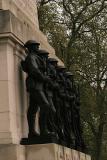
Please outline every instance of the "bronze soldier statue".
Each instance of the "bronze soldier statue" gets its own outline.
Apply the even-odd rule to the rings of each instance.
[[[45,82],[48,81],[48,76],[47,78],[45,74],[45,69],[46,67],[44,62],[42,58],[38,56],[39,49],[39,45],[41,45],[35,41],[31,40],[30,40],[26,42],[24,46],[27,50],[28,55],[27,56],[25,60],[26,61],[22,61],[22,66],[23,70],[27,73],[26,84],[27,91],[29,92],[29,106],[27,114],[28,125],[29,129],[28,138],[32,138],[33,137],[38,136],[38,134],[35,130],[35,117],[38,109],[40,106],[40,135],[49,135],[50,133],[47,128],[48,117],[49,109],[50,106],[46,96],[44,92],[44,88],[43,87]]]
[[[68,106],[67,110],[68,116],[67,115],[68,119],[68,125],[69,127],[67,128],[69,137],[70,139],[70,143],[72,139],[71,147],[74,147],[75,149],[76,135],[74,131],[74,121],[75,123],[74,116],[75,118],[74,111],[74,107],[73,109],[74,105],[73,107],[75,97],[74,95],[73,86],[74,80],[72,79],[73,75],[71,72],[67,71],[65,74],[66,80],[66,88],[67,100]]]
[[[50,71],[48,56],[49,53],[47,51],[43,50],[39,50],[39,54],[38,54],[44,61],[46,67],[45,70],[45,74],[49,79],[44,85],[44,92],[46,96],[50,106],[49,110],[48,121],[48,129],[53,135],[57,135],[56,130],[55,124],[54,121],[55,121],[54,119],[56,112],[55,105],[54,107],[53,100],[53,92],[54,84],[52,80],[53,75],[54,76],[53,72],[51,75],[49,71]]]
[[[66,68],[63,66],[59,66],[57,65],[58,61],[56,59],[52,58],[48,58],[48,52],[44,50],[39,50],[39,43],[33,40],[30,40],[26,42],[24,46],[26,50],[27,55],[24,61],[21,61],[21,65],[23,70],[27,74],[26,83],[27,92],[29,93],[29,105],[27,113],[28,129],[29,127],[28,140],[29,138],[32,142],[32,137],[37,144],[37,139],[41,140],[42,137],[42,139],[48,137],[47,140],[50,136],[55,137],[59,139],[59,143],[65,145],[69,147],[74,147],[75,144],[75,149],[83,149],[84,147],[84,142],[82,138],[82,134],[80,122],[80,97],[78,84],[77,86],[74,82],[74,81],[72,73],[66,71]],[[40,134],[37,133],[35,129],[35,119],[38,108],[40,111],[39,118]]]
[[[75,144],[75,149],[77,149],[81,150],[85,149],[84,141],[83,140],[82,136],[82,132],[80,120],[80,95],[78,83],[77,85],[74,81],[74,76],[71,72],[67,72],[66,75],[66,80],[68,93],[70,106],[70,110],[69,111],[70,115],[70,119],[71,127],[69,132],[72,133],[73,138],[74,136]]]
[[[66,123],[66,126],[69,125],[65,122],[65,120],[66,113],[65,110],[65,100],[66,96],[65,91],[65,79],[64,75],[63,75],[66,69],[64,66],[57,66],[57,82],[59,86],[59,91],[58,89],[56,93],[57,97],[56,95],[55,99],[57,107],[57,114],[58,112],[57,116],[57,120],[59,127],[58,133],[60,138],[60,142],[65,144],[66,146],[67,144],[67,142],[65,132],[65,128],[64,130],[65,123]]]
[[[77,134],[76,139],[76,149],[83,151],[86,149],[85,146],[85,145],[82,135],[82,131],[80,119],[80,94],[78,82],[77,84],[75,81],[74,86],[74,90],[75,98],[74,109],[75,113],[74,111],[75,121],[75,126],[76,136]]]
[[[58,98],[59,86],[57,80],[57,73],[56,69],[58,61],[54,58],[49,58],[48,61],[48,74],[51,80],[51,85],[49,85],[47,86],[48,96],[52,103],[56,111],[54,115],[52,116],[54,121],[53,124],[54,129],[57,134],[58,139],[60,139],[59,134],[59,129],[61,126],[59,124],[58,120],[58,116],[61,116],[59,115],[58,114],[58,108],[60,104],[58,102],[59,96]]]

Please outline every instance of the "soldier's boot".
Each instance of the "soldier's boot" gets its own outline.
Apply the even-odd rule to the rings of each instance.
[[[39,136],[39,135],[35,130],[35,115],[29,115],[28,113],[27,117],[29,130],[28,137],[29,138],[31,138]]]
[[[40,111],[39,126],[40,124],[40,135],[45,135],[49,134],[49,132],[47,128],[47,113],[46,113],[42,111]]]
[[[49,131],[48,128],[48,124],[47,126],[48,122],[47,124],[48,120],[48,111],[47,110],[45,111],[41,111],[40,114],[39,124],[40,126],[40,135],[43,136],[54,135],[54,133]]]

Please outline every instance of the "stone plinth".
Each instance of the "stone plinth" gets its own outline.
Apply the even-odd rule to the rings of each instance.
[[[62,146],[55,144],[51,144],[27,145],[26,146],[22,145],[17,145],[10,144],[6,145],[0,145],[0,160],[91,160],[91,158],[90,156],[72,149]]]
[[[25,147],[20,145],[0,145],[0,160],[26,160],[25,151]]]
[[[83,153],[79,152],[75,150],[69,149],[71,148],[64,147],[60,145],[54,144],[42,144],[40,145],[32,145],[26,146],[26,153],[27,157],[26,155],[27,159],[25,160],[91,160],[91,157],[90,156]],[[88,159],[85,158],[87,157]]]
[[[87,155],[86,156],[86,160],[91,160],[91,156]]]
[[[80,156],[80,160],[84,160],[85,159],[86,160],[86,154],[85,154],[81,152],[79,152]]]
[[[0,145],[0,160],[91,160],[91,157],[89,155],[85,155],[84,153],[81,153],[75,150],[55,144],[50,144],[28,145],[24,146],[20,145],[14,145],[10,144],[12,145]],[[82,158],[81,159],[81,154],[82,154]]]

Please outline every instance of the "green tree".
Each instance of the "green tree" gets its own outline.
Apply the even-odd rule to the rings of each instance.
[[[93,152],[95,159],[96,160],[100,160],[101,158],[102,160],[101,155],[103,148],[102,143],[103,145],[103,137],[105,124],[107,124],[106,113],[107,115],[107,63],[107,49],[106,40],[107,42],[106,33],[107,32],[104,28],[100,28],[97,23],[97,25],[95,25],[97,21],[96,22],[96,17],[88,26],[90,30],[88,33],[84,33],[81,38],[76,45],[79,50],[77,48],[77,59],[75,59],[75,64],[74,69],[80,79],[81,85],[81,93],[82,107],[81,111],[83,120],[85,125],[89,132],[89,127],[90,129],[90,134],[92,139],[91,144],[93,143],[93,144],[90,148]]]
[[[48,2],[43,4],[39,3],[42,1],[39,1],[38,6],[38,13],[40,29],[47,35],[49,42],[55,49],[56,51],[56,55],[63,60],[64,60],[64,57],[65,53],[64,55],[65,48],[67,44],[67,29],[65,25],[63,25],[62,21],[61,23],[61,18],[60,9],[58,10],[59,7],[58,4],[53,1],[48,1]]]
[[[72,0],[62,0],[60,3],[63,9],[63,20],[66,25],[69,32],[68,37],[69,35],[68,45],[67,43],[66,52],[66,63],[68,68],[70,68],[71,63],[72,59],[72,53],[74,52],[75,48],[75,42],[80,36],[83,32],[87,30],[87,23],[93,19],[95,17],[101,14],[105,10],[107,6],[106,4],[106,0],[76,0],[78,1]]]

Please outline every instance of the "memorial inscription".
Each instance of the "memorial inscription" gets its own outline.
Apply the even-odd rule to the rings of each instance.
[[[20,8],[22,12],[24,12],[27,17],[31,18],[32,22],[34,23],[38,23],[38,19],[36,18],[38,18],[37,13],[36,3],[35,0],[22,0],[24,1],[20,0],[16,1],[18,0],[12,0],[15,5],[19,8]]]
[[[14,15],[20,19],[20,20],[25,21],[28,19],[30,19],[27,21],[30,21],[29,24],[30,26],[30,23],[31,23],[37,27],[39,29],[38,17],[37,12],[37,8],[35,0],[10,0],[12,1],[6,0],[0,0],[0,9],[6,10],[10,10]]]

